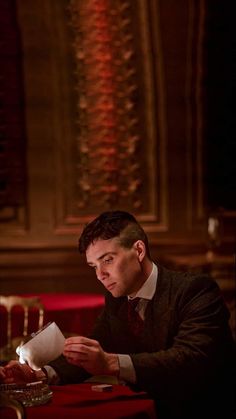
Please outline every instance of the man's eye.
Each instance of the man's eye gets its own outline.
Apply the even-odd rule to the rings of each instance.
[[[103,260],[104,265],[105,264],[108,264],[112,262],[113,259],[111,258],[107,258]]]

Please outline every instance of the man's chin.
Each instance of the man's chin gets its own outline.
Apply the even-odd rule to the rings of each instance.
[[[123,296],[123,294],[117,290],[113,289],[109,291],[112,295],[114,298],[118,298]]]

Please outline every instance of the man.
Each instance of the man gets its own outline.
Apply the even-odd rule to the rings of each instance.
[[[110,211],[102,214],[86,226],[79,240],[79,251],[85,253],[88,265],[95,270],[96,276],[106,289],[106,301],[104,310],[95,325],[91,338],[80,336],[68,338],[65,344],[63,356],[51,363],[47,370],[50,377],[53,373],[61,384],[82,382],[92,375],[110,375],[124,381],[138,390],[144,390],[156,400],[158,418],[196,418],[208,413],[212,417],[220,414],[227,418],[233,416],[233,390],[235,346],[228,323],[229,314],[216,283],[205,275],[172,272],[154,263],[151,258],[146,234],[137,221],[131,214],[121,211]],[[136,308],[130,308],[135,298]],[[8,375],[3,370],[1,376]]]

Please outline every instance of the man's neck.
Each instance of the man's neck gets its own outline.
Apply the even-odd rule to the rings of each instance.
[[[157,269],[152,261],[148,260],[149,263],[146,266],[142,265],[144,269],[143,268],[142,276],[142,280],[139,285],[137,289],[128,296],[132,298],[133,298],[138,295],[143,288],[145,284],[149,279],[150,277],[154,275],[154,270],[156,270]],[[155,276],[157,276],[156,273]]]

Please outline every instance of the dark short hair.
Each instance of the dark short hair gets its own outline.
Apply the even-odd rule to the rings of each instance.
[[[132,214],[128,213],[128,212],[116,210],[117,211],[110,211],[104,212],[92,221],[86,225],[79,239],[79,249],[80,253],[85,253],[90,244],[94,243],[98,239],[106,240],[117,237],[120,245],[125,248],[131,248],[134,243],[138,240],[142,240],[145,244],[147,256],[150,258],[150,255],[148,239],[143,229]]]

